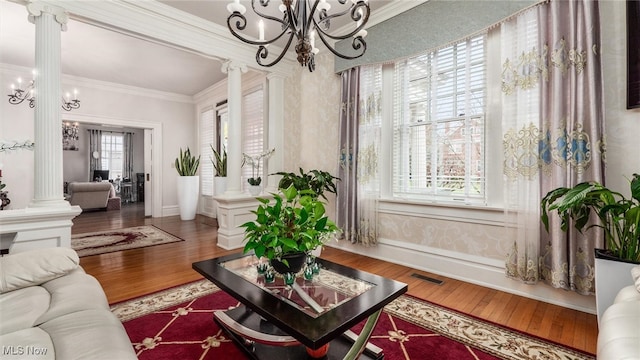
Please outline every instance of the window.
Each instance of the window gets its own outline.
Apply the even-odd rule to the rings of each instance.
[[[213,196],[213,183],[214,171],[213,164],[210,159],[212,155],[211,145],[215,149],[214,137],[215,133],[214,128],[214,109],[210,107],[203,110],[200,115],[200,152],[201,156],[200,165],[201,189],[201,196]]]
[[[243,133],[242,152],[250,156],[254,156],[264,152],[264,127],[263,114],[264,92],[262,87],[249,92],[244,95],[242,104],[243,114]],[[247,181],[252,175],[252,167],[246,164],[242,169],[242,183],[244,188],[247,188],[249,185]],[[264,173],[257,175],[264,179]],[[264,170],[264,166],[260,167],[262,173]]]
[[[423,198],[445,197],[473,202],[485,202],[485,144],[486,64],[485,51],[486,35],[481,35],[439,50],[424,54],[396,63],[395,72],[393,139],[393,195]]]
[[[109,170],[110,178],[114,179],[119,177],[122,178],[123,170],[123,134],[110,133],[104,134],[102,134],[101,168],[104,170]]]

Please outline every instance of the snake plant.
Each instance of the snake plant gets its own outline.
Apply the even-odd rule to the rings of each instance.
[[[195,176],[197,172],[199,166],[200,160],[200,156],[196,157],[191,155],[189,147],[183,152],[181,147],[179,157],[175,161],[175,167],[180,176]]]

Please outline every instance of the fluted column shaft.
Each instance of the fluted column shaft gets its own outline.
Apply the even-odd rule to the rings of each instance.
[[[34,198],[29,207],[46,207],[69,206],[68,202],[64,200],[63,189],[63,163],[61,123],[61,31],[66,29],[67,16],[63,9],[54,6],[38,3],[29,3],[27,7],[30,21],[35,24],[35,58],[36,69],[34,86],[35,90],[34,135],[34,176]]]
[[[267,175],[276,172],[284,171],[284,77],[274,73],[267,75],[268,83],[269,104],[268,109],[268,144],[267,149],[276,149],[273,155],[267,161],[265,165]],[[280,176],[267,176],[265,187],[268,192],[276,192]]]
[[[227,73],[228,89],[228,98],[227,102],[229,119],[228,132],[229,138],[227,152],[228,157],[227,168],[227,186],[225,194],[230,195],[238,194],[242,193],[241,180],[242,146],[242,73],[247,71],[246,65],[231,61],[226,61],[222,67],[222,72]]]

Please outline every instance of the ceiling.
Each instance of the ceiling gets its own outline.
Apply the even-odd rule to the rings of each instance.
[[[68,75],[191,96],[224,79],[226,75],[221,73],[221,61],[147,40],[126,35],[71,19],[67,23],[67,31],[61,33],[61,41],[62,73]],[[5,0],[0,0],[0,63],[33,68],[35,64],[35,26],[27,21],[28,14],[25,6]],[[160,2],[181,12],[185,12],[226,27],[226,21],[228,14],[226,7],[230,1],[211,0],[164,0]],[[392,1],[370,0],[371,14]],[[277,33],[276,26],[266,26],[266,39]],[[248,24],[257,23],[249,15],[251,11],[249,2],[242,1],[248,8],[247,14]],[[332,29],[337,29],[348,21],[344,20],[332,23]],[[336,0],[330,0],[334,9],[338,9],[340,5]],[[254,34],[249,34],[257,37],[257,26]],[[279,1],[272,1],[273,5],[277,5]]]

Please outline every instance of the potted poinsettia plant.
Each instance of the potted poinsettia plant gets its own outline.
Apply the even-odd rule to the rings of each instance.
[[[631,267],[640,262],[640,175],[634,173],[630,183],[631,197],[627,198],[620,193],[611,190],[597,182],[583,182],[571,188],[559,188],[551,191],[541,200],[541,219],[547,231],[549,227],[549,213],[556,210],[561,220],[561,230],[567,231],[572,221],[575,228],[581,232],[594,227],[599,228],[603,231],[605,240],[605,249],[595,249],[596,279],[596,300],[599,316],[612,302],[619,289],[626,285],[630,278],[629,272]],[[591,214],[595,214],[599,221],[595,223],[589,222]]]
[[[298,191],[293,185],[279,193],[272,194],[274,199],[256,198],[260,203],[257,209],[251,212],[256,215],[256,219],[240,225],[245,229],[245,240],[244,253],[253,251],[257,257],[264,257],[269,259],[275,270],[283,273],[288,272],[297,273],[304,264],[306,256],[309,252],[324,244],[338,229],[334,222],[328,218],[325,212],[325,203],[318,199],[317,195],[310,190]]]
[[[262,162],[267,159],[275,152],[275,148],[259,154],[252,156],[243,153],[243,163],[248,164],[252,169],[252,176],[247,180],[250,186],[249,191],[253,196],[258,195],[261,191],[261,181],[260,170]]]

